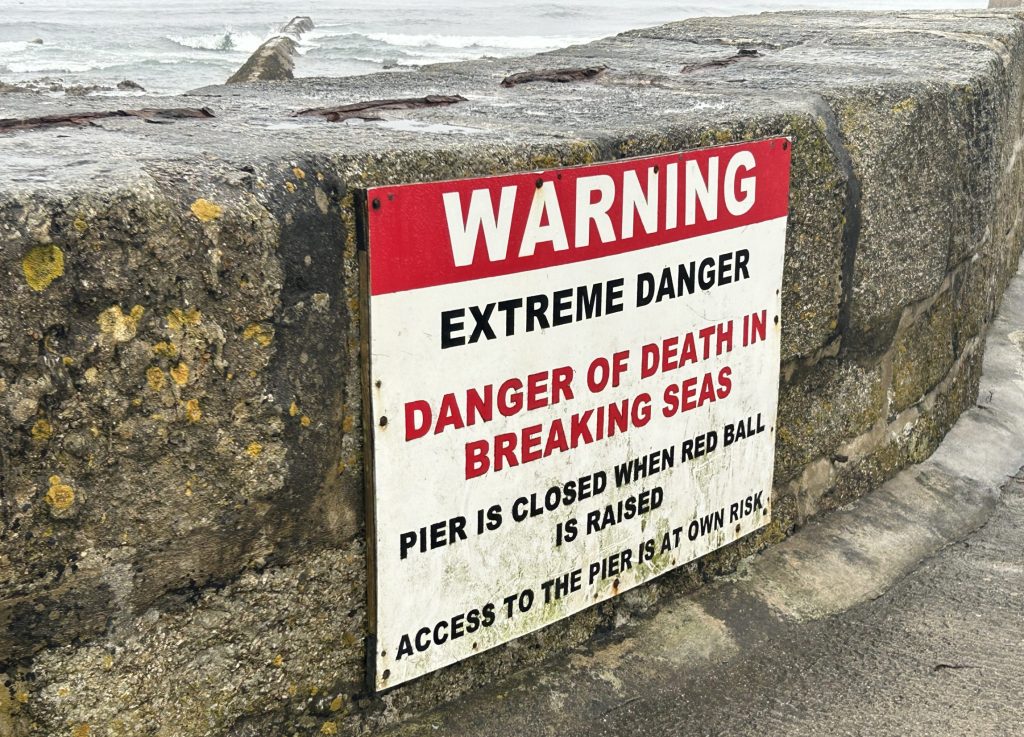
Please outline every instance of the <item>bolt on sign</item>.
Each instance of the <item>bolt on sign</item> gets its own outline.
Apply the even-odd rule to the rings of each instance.
[[[763,527],[770,521],[780,354],[780,296],[788,206],[790,142],[784,137],[550,171],[369,189],[361,224],[368,327],[368,487],[371,593],[371,678],[374,689],[388,688],[494,647],[615,596]]]

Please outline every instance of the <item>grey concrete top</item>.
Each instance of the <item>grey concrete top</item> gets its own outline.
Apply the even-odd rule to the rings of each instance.
[[[358,77],[207,87],[179,97],[53,99],[38,94],[8,94],[3,97],[3,117],[24,117],[125,107],[209,107],[217,118],[152,124],[135,119],[106,120],[89,129],[61,128],[0,135],[0,189],[115,186],[151,167],[201,173],[204,161],[216,160],[235,168],[317,153],[352,156],[411,150],[503,149],[634,134],[674,126],[720,127],[728,121],[803,109],[826,90],[876,88],[894,84],[962,85],[993,64],[1008,61],[1003,41],[1014,30],[1011,14],[980,11],[950,13],[784,13],[728,18],[698,19],[637,31],[533,57],[433,65],[417,71],[387,72]],[[300,109],[384,98],[417,97],[426,94],[464,95],[469,101],[443,108],[384,112],[385,121],[333,123],[290,116]],[[540,67],[570,67],[606,63],[610,69],[591,83],[561,84],[538,82],[505,89],[498,84],[509,73]],[[714,65],[735,55],[739,46],[758,49],[760,56],[725,65]]]

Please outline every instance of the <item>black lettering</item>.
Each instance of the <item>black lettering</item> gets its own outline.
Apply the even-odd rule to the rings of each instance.
[[[539,325],[541,330],[550,328],[550,324],[546,315],[549,302],[547,295],[540,294],[527,297],[526,308],[526,331],[531,332],[539,328],[535,327]]]
[[[572,300],[573,290],[569,289],[564,289],[553,292],[553,311],[552,322],[554,326],[558,326],[568,324],[573,321],[572,308]]]
[[[475,321],[475,326],[469,340],[471,344],[479,340],[482,334],[489,340],[493,340],[497,337],[494,332],[489,323],[490,317],[494,310],[496,304],[490,303],[482,310],[476,306],[470,306],[470,312]]]
[[[637,275],[637,306],[640,307],[650,304],[653,299],[654,291],[654,284],[655,280],[653,274],[646,272]]]
[[[618,278],[609,281],[607,286],[605,314],[615,314],[623,311],[624,306],[622,301],[623,297],[624,279]]]
[[[465,315],[465,309],[455,309],[441,312],[442,332],[441,345],[442,349],[465,345],[465,336],[454,334],[463,330],[464,326],[462,319]]]
[[[737,282],[741,279],[750,279],[748,267],[749,259],[749,251],[746,249],[741,249],[736,252],[736,264],[735,269]]]
[[[523,301],[521,298],[500,301],[497,306],[499,311],[505,313],[506,319],[506,335],[510,336],[515,334],[515,310],[523,306]]]
[[[404,634],[401,638],[397,653],[396,660],[400,660],[404,657],[413,655],[414,653],[411,640],[408,634]]]

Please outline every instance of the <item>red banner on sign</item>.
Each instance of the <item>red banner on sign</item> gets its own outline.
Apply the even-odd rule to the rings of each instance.
[[[778,138],[682,153],[638,158],[581,167],[462,180],[381,187],[368,190],[372,294],[379,295],[556,266],[632,251],[783,217],[788,209],[790,147],[788,139]]]

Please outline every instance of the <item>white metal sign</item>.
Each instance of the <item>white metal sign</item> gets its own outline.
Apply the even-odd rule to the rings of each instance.
[[[374,687],[389,687],[494,647],[620,593],[754,531],[770,521],[780,349],[779,311],[789,186],[789,141],[777,139],[546,172],[371,189],[367,195],[370,418],[373,427],[370,507]]]

